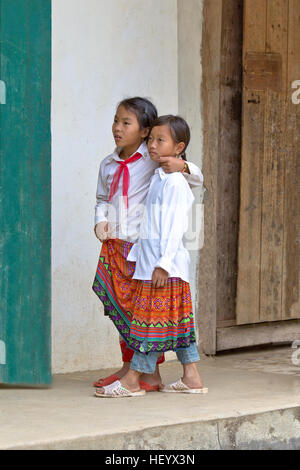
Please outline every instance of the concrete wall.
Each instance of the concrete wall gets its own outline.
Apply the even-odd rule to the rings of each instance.
[[[53,369],[54,373],[119,366],[120,362],[118,336],[112,323],[103,316],[102,305],[91,289],[98,258],[100,245],[93,234],[93,220],[97,177],[100,161],[115,148],[110,131],[116,104],[125,97],[136,95],[147,96],[157,105],[159,114],[180,112],[189,122],[192,131],[189,158],[201,166],[202,139],[200,113],[200,92],[201,70],[200,55],[202,8],[203,0],[105,0],[53,0],[52,47],[52,228],[52,319]],[[195,307],[198,250],[192,252],[192,291]],[[197,246],[201,246],[201,231]]]
[[[117,366],[120,362],[118,336],[109,319],[104,318],[101,303],[91,289],[98,258],[100,245],[93,234],[93,224],[96,184],[100,161],[115,148],[110,131],[116,103],[127,96],[140,95],[152,98],[160,114],[178,112],[177,53],[177,0],[129,0],[53,0],[52,35],[52,204],[52,321],[53,373]]]

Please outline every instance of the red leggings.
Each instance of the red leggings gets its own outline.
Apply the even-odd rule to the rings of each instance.
[[[127,346],[126,342],[122,339],[120,339],[120,345],[122,354],[122,358],[123,362],[131,362],[132,356],[133,358],[134,351]],[[165,360],[164,354],[162,353],[159,357],[158,356],[157,365],[162,364]]]

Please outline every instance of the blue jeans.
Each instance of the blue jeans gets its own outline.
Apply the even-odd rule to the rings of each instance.
[[[137,371],[148,374],[154,373],[156,368],[157,359],[160,353],[158,352],[151,352],[147,354],[143,354],[139,352],[135,352],[131,361],[130,368]],[[177,357],[181,364],[187,364],[196,362],[200,360],[195,341],[190,346],[186,348],[178,349],[176,352]]]

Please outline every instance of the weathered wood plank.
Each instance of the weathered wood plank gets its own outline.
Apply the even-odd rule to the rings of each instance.
[[[261,261],[260,321],[269,321],[280,320],[282,316],[281,306],[282,288],[283,236],[284,203],[283,205],[285,148],[286,142],[286,99],[287,54],[288,20],[288,0],[269,0],[267,4],[267,27],[266,49],[268,53],[279,53],[281,57],[281,90],[275,91],[269,88],[267,94],[265,121],[265,146],[263,156],[263,173],[262,186],[263,196],[262,200]]]
[[[243,85],[242,136],[242,151],[240,185],[240,215],[238,257],[238,266],[236,312],[236,318],[237,324],[254,323],[259,321],[260,301],[259,291],[260,285],[261,241],[260,235],[261,229],[261,218],[262,194],[261,190],[262,180],[262,162],[261,157],[264,147],[264,129],[265,95],[264,88],[256,88],[255,83],[249,87],[249,81],[245,78],[248,73],[248,53],[265,53],[267,6],[267,0],[244,0],[244,16],[243,27],[244,31],[243,46],[243,70],[244,74]],[[248,75],[252,76],[252,72]]]
[[[289,0],[268,0],[267,5],[267,14],[266,37],[266,52],[276,53],[280,53],[282,57],[282,78],[283,88],[282,93],[285,93],[287,82],[287,65],[288,29]]]
[[[262,211],[261,215],[262,219],[261,234],[261,261],[260,312],[259,321],[269,321],[280,320],[282,316],[281,307],[282,285],[283,228],[283,199],[284,177],[284,156],[286,111],[284,101],[282,97],[272,91],[267,90],[267,98],[265,120],[265,133],[264,138],[265,146],[263,154],[262,199]]]
[[[240,193],[240,222],[238,256],[238,277],[236,311],[237,317],[237,324],[254,323],[259,321],[260,303],[260,277],[261,255],[261,217],[262,195],[261,187],[262,183],[262,157],[264,146],[264,125],[265,103],[265,91],[244,90],[243,103],[243,132]]]
[[[244,37],[243,41],[244,61],[245,59],[245,55],[248,51],[259,52],[265,52],[266,48],[266,30],[267,8],[267,0],[244,0]]]
[[[299,0],[289,0],[288,66],[287,89],[287,122],[285,164],[284,212],[284,230],[283,275],[282,310],[283,318],[300,318],[300,208],[300,103],[293,103],[292,97],[295,90],[292,86],[294,81],[300,81],[300,4]]]
[[[241,0],[223,0],[221,47],[220,94],[220,125],[218,175],[218,191],[220,195],[218,199],[218,225],[220,229],[218,236],[218,272],[217,326],[225,320],[235,320],[235,307],[237,276],[238,232],[239,218],[241,142],[241,119],[242,61],[243,9]]]
[[[215,354],[216,350],[217,290],[217,272],[218,268],[217,261],[217,210],[218,184],[219,134],[220,75],[221,55],[222,2],[218,0],[212,0],[204,3],[203,16],[202,59],[203,75],[202,86],[203,132],[204,136],[203,149],[203,160],[202,169],[209,196],[204,205],[204,245],[200,252],[200,268],[198,282],[199,302],[198,309],[199,315],[198,326],[200,349],[207,354]]]
[[[265,344],[285,342],[292,342],[296,340],[300,341],[300,321],[296,320],[287,320],[275,322],[263,323],[248,325],[236,326],[225,328],[217,328],[217,350],[219,351]]]
[[[246,0],[244,22],[244,48],[243,52],[245,73],[244,92],[248,99],[243,99],[243,129],[241,187],[241,199],[238,291],[237,308],[238,324],[280,320],[282,316],[284,221],[284,190],[285,186],[286,126],[287,112],[286,99],[288,64],[287,58],[288,42],[288,0],[268,0],[268,2],[255,2]],[[242,198],[247,197],[248,208],[250,187],[248,191],[242,186],[248,182],[245,172],[252,176],[254,169],[249,168],[248,161],[261,171],[257,172],[258,179],[253,179],[250,185],[256,186],[261,195],[259,199],[261,215],[247,220],[243,211],[245,203]],[[255,93],[261,94],[264,89],[264,116],[259,117],[264,120],[257,121],[257,116],[248,116],[252,109],[261,98],[255,99]],[[249,99],[249,89],[251,89],[254,97]],[[255,251],[259,254],[255,262],[253,255]],[[255,233],[256,238],[254,243],[251,233]],[[263,137],[260,130],[264,128]],[[251,243],[246,247],[245,242]],[[248,267],[243,265],[248,262]],[[248,275],[243,271],[248,270]],[[255,124],[261,128],[255,128]],[[244,283],[248,280],[248,286]]]

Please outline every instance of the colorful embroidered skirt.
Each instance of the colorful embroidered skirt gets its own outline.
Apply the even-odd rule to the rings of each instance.
[[[130,348],[141,353],[156,352],[162,352],[187,347],[196,340],[195,336],[190,285],[178,278],[169,278],[165,288],[154,288],[151,281],[142,281],[132,279],[135,263],[125,260],[133,244],[119,239],[113,239],[103,243],[96,274],[93,285],[93,289],[104,305],[105,312],[114,323],[120,334]]]

